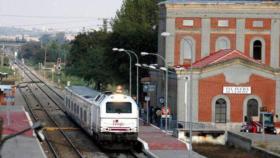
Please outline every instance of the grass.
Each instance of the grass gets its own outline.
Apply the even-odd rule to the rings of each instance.
[[[9,75],[13,74],[14,71],[8,66],[0,66],[0,72],[4,73],[8,73]]]

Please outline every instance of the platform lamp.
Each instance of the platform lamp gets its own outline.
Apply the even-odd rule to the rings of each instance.
[[[131,97],[131,54],[125,51],[120,51],[120,49],[116,48],[111,49],[116,52],[125,52],[129,57],[130,61],[129,74],[129,94]]]
[[[138,68],[140,65],[138,56],[134,51],[121,48],[119,50],[120,52],[124,52],[122,51],[133,54],[135,56],[136,60],[135,67],[136,65],[136,90],[137,88],[136,94],[136,98],[137,96],[136,101],[138,106],[139,104],[139,68]]]
[[[165,111],[169,110],[168,109],[168,69],[166,59],[162,56],[158,54],[145,52],[141,52],[141,55],[144,56],[151,55],[156,56],[160,58],[161,58],[165,65],[165,67],[161,67],[160,69],[165,71],[166,72],[165,77]],[[165,123],[165,130],[167,133],[167,116],[166,114]]]

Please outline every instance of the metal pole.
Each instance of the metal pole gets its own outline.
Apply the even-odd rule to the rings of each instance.
[[[168,105],[168,69],[166,61],[164,59],[165,63],[166,73],[165,79],[166,77],[165,85],[166,89],[165,87],[166,91],[165,102],[166,103],[165,106],[166,109],[165,109],[167,113]],[[165,129],[167,133],[167,115],[166,113],[165,124]]]
[[[129,76],[130,74],[129,83],[130,81],[129,86],[129,94],[131,97],[131,91],[132,83],[131,76],[132,78],[131,70],[132,62],[131,64],[132,60],[131,62],[131,55],[130,58],[130,71]]]
[[[189,139],[190,143],[189,150],[189,158],[191,158],[192,154],[192,95],[193,97],[192,92],[192,65],[193,55],[191,52],[190,56],[191,56],[190,71],[190,92],[189,90],[190,94],[190,104],[189,119],[190,123],[188,124],[190,124],[189,129]]]
[[[129,55],[130,62],[129,73],[129,94],[131,97],[131,64],[132,66],[131,61],[131,54],[129,52],[125,51],[124,52]]]
[[[130,70],[129,75],[129,94],[131,97],[131,64],[132,66],[131,61],[132,63],[131,59],[131,55],[128,51],[121,48],[120,49],[116,48],[111,49],[114,51],[124,52],[129,55],[130,63],[130,65],[129,72]]]
[[[44,48],[45,51],[44,62],[44,66],[46,69],[46,46],[45,49]]]
[[[158,54],[143,52],[140,54],[144,53],[146,53],[142,55],[153,55],[158,57],[162,59],[165,65],[166,72],[165,77],[165,109],[167,112],[168,106],[168,66],[166,61],[164,57]],[[167,116],[166,114],[165,123],[165,130],[167,133]]]
[[[146,122],[148,126],[149,124],[149,99],[147,99],[147,106],[146,104],[147,108],[146,106],[147,114],[146,112],[147,116],[146,117],[147,121]],[[149,95],[148,96],[149,98]]]
[[[136,78],[137,76],[136,81],[136,85],[137,89],[136,87],[137,91],[136,89],[137,100],[136,103],[137,101],[137,105],[139,105],[139,70],[138,66],[136,66]],[[124,50],[127,51],[133,54],[136,58],[137,65],[139,62],[139,59],[137,55],[134,51],[128,50]]]
[[[264,113],[262,113],[262,130],[263,128],[262,133],[263,143],[265,140],[265,127],[264,122],[265,124],[264,117]]]
[[[165,79],[165,110],[167,113],[168,107],[168,68],[167,63],[164,57],[158,54],[148,53],[151,55],[155,55],[162,59],[165,65],[166,70]],[[165,130],[167,133],[167,123],[168,125],[167,120],[167,116],[166,114],[165,123]]]

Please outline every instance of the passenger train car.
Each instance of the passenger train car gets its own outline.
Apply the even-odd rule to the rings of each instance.
[[[70,86],[65,88],[65,104],[64,104],[67,114],[81,127],[90,135],[100,143],[103,147],[113,149],[123,149],[128,148],[133,144],[137,142],[138,132],[139,131],[138,108],[134,100],[129,96],[122,94],[116,94],[109,92],[102,93],[87,87],[79,86]]]

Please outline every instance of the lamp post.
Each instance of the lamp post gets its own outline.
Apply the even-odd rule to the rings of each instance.
[[[124,51],[128,53],[130,53],[134,55],[136,59],[136,65],[135,63],[136,69],[136,95],[137,99],[136,101],[138,106],[139,104],[139,68],[138,68],[140,64],[139,65],[139,60],[138,56],[134,51],[130,50],[122,49],[123,48],[117,50],[121,51],[120,52]]]
[[[111,49],[114,51],[123,52],[124,52],[129,55],[130,62],[129,73],[129,94],[131,97],[131,54],[126,51],[120,51],[120,49],[116,48]]]
[[[144,56],[149,55],[153,55],[158,57],[162,59],[165,65],[165,67],[163,68],[159,68],[162,70],[166,71],[165,76],[165,111],[169,110],[168,109],[168,68],[167,63],[165,59],[165,58],[158,54],[143,52],[141,52],[141,55]],[[167,116],[166,114],[165,123],[165,130],[167,133]]]
[[[192,55],[191,53],[191,57],[190,70],[190,79],[189,77],[190,81],[189,80],[190,84],[190,92],[189,90],[190,94],[190,99],[189,104],[190,102],[189,121],[189,143],[190,141],[189,150],[189,157],[191,158],[192,154],[192,91],[191,93],[192,89]]]

